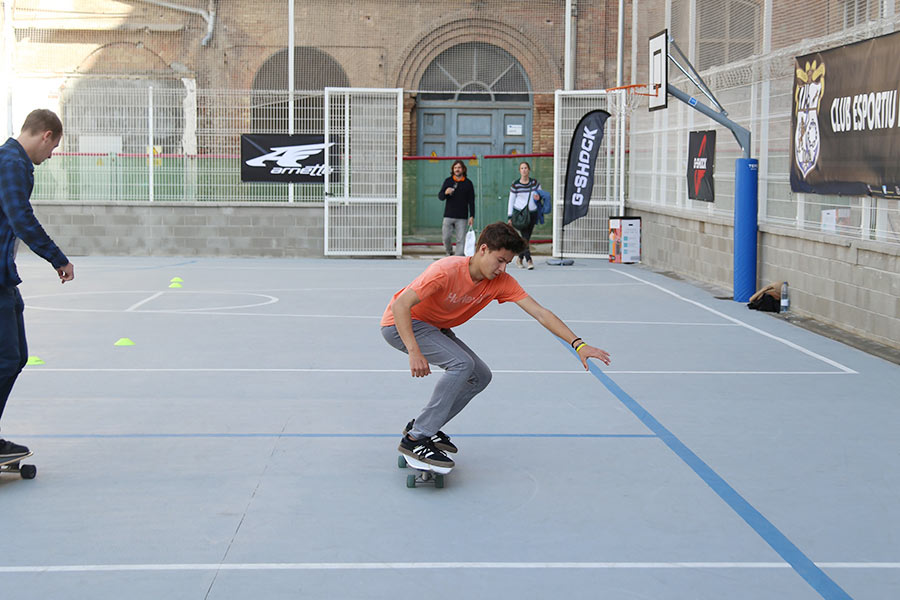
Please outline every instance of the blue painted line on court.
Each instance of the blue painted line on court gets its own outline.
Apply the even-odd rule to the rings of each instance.
[[[400,433],[279,433],[251,432],[249,433],[145,433],[97,434],[26,434],[18,435],[19,438],[46,439],[143,439],[166,438],[390,438],[399,437]],[[656,434],[601,434],[509,433],[460,433],[453,436],[464,438],[578,438],[587,439],[610,438],[658,438]]]
[[[756,532],[774,550],[810,585],[826,600],[853,600],[848,594],[826,574],[778,529],[709,466],[598,367],[590,361],[589,367],[592,374],[624,405],[689,467]],[[563,346],[577,356],[574,350],[564,341],[560,340]]]

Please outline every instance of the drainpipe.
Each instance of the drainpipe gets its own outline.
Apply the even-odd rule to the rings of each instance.
[[[140,0],[138,1],[170,9],[190,13],[201,17],[207,22],[207,33],[201,42],[201,46],[207,46],[212,38],[214,31],[216,16],[216,0],[209,0],[208,5],[208,11],[184,6],[162,0]]]

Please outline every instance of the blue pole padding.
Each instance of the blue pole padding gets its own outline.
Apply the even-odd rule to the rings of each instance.
[[[736,302],[747,302],[755,292],[757,284],[757,249],[758,177],[758,159],[739,158],[735,164],[735,205],[734,210],[733,297]]]

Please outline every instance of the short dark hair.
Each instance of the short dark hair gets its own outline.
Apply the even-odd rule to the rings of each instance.
[[[47,109],[37,109],[28,114],[22,127],[22,131],[34,134],[42,134],[47,131],[52,132],[54,139],[61,137],[63,132],[63,127],[59,118],[54,112]]]
[[[462,168],[462,170],[463,176],[467,176],[467,168],[466,166],[462,160],[457,160],[452,163],[451,168],[451,176],[453,173],[453,169],[458,163]]]
[[[477,244],[478,248],[484,243],[490,251],[495,251],[503,249],[509,250],[518,255],[523,252],[526,248],[527,243],[513,227],[507,223],[503,222],[496,222],[485,227],[479,237]]]

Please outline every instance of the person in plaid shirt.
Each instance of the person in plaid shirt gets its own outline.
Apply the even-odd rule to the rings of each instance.
[[[55,268],[62,283],[74,279],[74,266],[46,233],[34,215],[30,200],[34,184],[34,167],[49,159],[61,140],[62,125],[57,115],[50,110],[38,109],[28,115],[17,139],[9,138],[0,148],[0,414],[1,418],[13,385],[27,362],[28,355],[23,316],[24,304],[17,287],[21,280],[18,275],[15,262],[19,239],[24,241],[32,251],[46,260]],[[0,460],[28,454],[28,447],[0,439]]]

